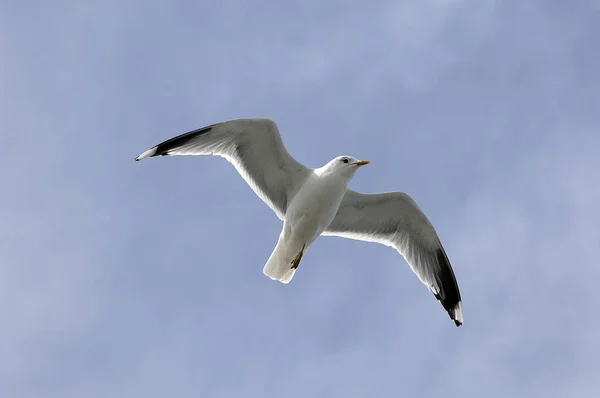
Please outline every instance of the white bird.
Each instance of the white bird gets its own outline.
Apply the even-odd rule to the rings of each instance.
[[[350,156],[338,156],[320,168],[311,169],[296,161],[285,149],[276,122],[263,118],[247,118],[231,120],[201,128],[164,141],[138,156],[135,161],[154,156],[187,155],[218,155],[231,162],[254,191],[276,214],[284,223],[276,246],[263,268],[263,272],[272,279],[287,283],[291,281],[305,252],[319,235],[330,235],[378,243],[395,248],[405,259],[413,271],[441,303],[458,327],[463,321],[461,297],[452,267],[433,226],[410,196],[401,192],[365,194],[346,188],[359,167],[370,163]]]

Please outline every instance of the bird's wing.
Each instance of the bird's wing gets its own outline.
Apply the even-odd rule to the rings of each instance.
[[[461,325],[463,320],[461,299],[458,285],[452,268],[442,245],[433,226],[411,197],[401,192],[395,192],[376,194],[364,194],[348,189],[345,194],[335,218],[323,234],[379,243],[393,247],[402,255],[423,284],[427,286],[443,306],[457,326]]]
[[[233,164],[239,173],[261,199],[272,208],[280,219],[284,218],[289,202],[298,189],[310,174],[310,169],[295,160],[288,152],[283,143],[276,123],[269,119],[259,118],[250,119],[236,119],[204,127],[172,138],[157,145],[138,156],[135,160],[140,160],[148,157],[178,155],[218,155],[226,159]]]

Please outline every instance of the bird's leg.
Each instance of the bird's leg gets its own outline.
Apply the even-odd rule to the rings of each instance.
[[[303,246],[301,250],[293,260],[292,259],[291,265],[291,269],[297,269],[298,266],[303,256],[303,253],[305,248],[305,244],[303,244]]]

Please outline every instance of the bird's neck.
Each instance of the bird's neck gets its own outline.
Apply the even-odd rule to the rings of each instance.
[[[347,176],[335,171],[327,165],[322,167],[314,170],[315,175],[320,179],[330,184],[334,184],[338,185],[339,184],[346,185],[351,181],[352,176]]]

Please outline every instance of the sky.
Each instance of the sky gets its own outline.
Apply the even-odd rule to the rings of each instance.
[[[364,397],[368,396],[473,397],[588,397],[600,390],[598,264],[600,204],[600,55],[596,49],[600,30],[600,1],[397,0],[360,2],[324,0],[280,1],[1,1],[0,13],[0,396],[22,398],[203,396],[208,397]],[[342,154],[372,161],[355,176],[349,187],[364,192],[403,190],[414,198],[436,228],[455,271],[463,299],[464,325],[457,329],[437,301],[392,248],[327,236],[318,239],[305,255],[292,283],[283,286],[261,274],[278,237],[282,224],[223,158],[185,156],[132,161],[137,155],[165,139],[202,126],[239,117],[269,117],[277,122],[288,151],[302,163],[315,168]]]

